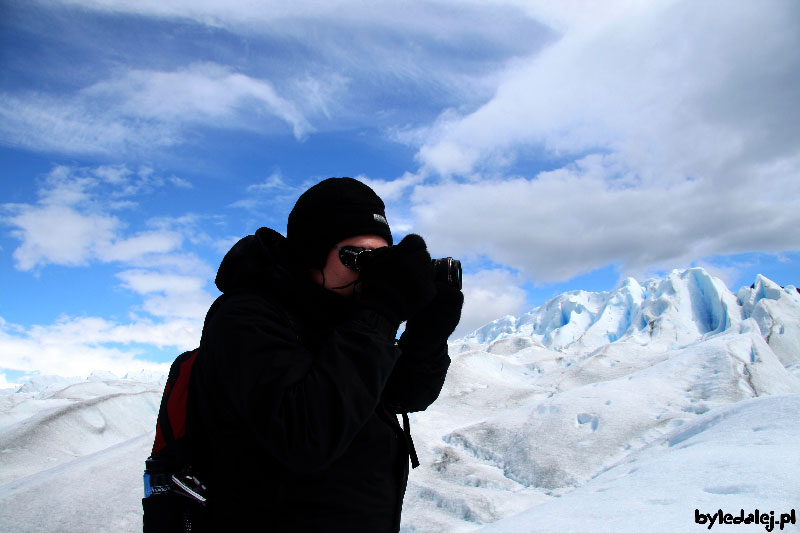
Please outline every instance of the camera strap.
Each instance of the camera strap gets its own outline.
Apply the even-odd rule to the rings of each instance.
[[[360,279],[357,279],[350,283],[337,287],[333,287],[329,288],[325,286],[326,284],[324,270],[320,270],[320,271],[322,278],[322,287],[331,290],[338,290],[347,288],[354,285],[360,281]]]
[[[414,445],[411,435],[410,429],[410,425],[408,413],[401,413],[403,424],[403,431],[405,435],[409,450],[409,452],[412,468],[413,469],[419,466],[420,464]]]
[[[334,290],[338,290],[347,288],[356,284],[361,280],[359,279],[357,279],[352,282],[338,287],[333,287],[330,289]]]

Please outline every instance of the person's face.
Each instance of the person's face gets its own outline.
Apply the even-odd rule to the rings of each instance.
[[[360,277],[358,272],[343,265],[340,260],[338,247],[347,246],[353,246],[373,249],[388,246],[387,241],[382,237],[375,235],[361,235],[348,238],[339,242],[335,247],[331,249],[327,257],[326,263],[322,270],[312,270],[312,278],[314,282],[333,292],[345,296],[351,296],[356,288],[354,282]]]

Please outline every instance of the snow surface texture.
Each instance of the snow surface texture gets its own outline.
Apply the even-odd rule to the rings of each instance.
[[[782,288],[759,275],[753,287],[733,293],[702,269],[691,269],[641,284],[631,278],[609,293],[570,292],[522,316],[500,318],[450,346],[453,362],[440,398],[426,412],[412,414],[412,432],[422,465],[410,474],[401,528],[408,532],[509,531],[704,531],[709,524],[695,524],[695,513],[774,512],[775,520],[800,506],[800,296],[794,287]],[[0,531],[141,531],[141,472],[151,443],[163,377],[142,375],[122,380],[97,372],[87,380],[40,378],[14,393],[0,395]],[[745,525],[715,525],[712,529],[751,530]],[[784,531],[800,530],[797,525],[785,525]]]

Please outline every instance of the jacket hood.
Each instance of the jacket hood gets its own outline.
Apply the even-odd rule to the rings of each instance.
[[[295,284],[297,269],[293,267],[291,256],[285,237],[272,229],[262,227],[253,234],[240,239],[227,253],[222,260],[215,281],[217,288],[224,293],[245,289],[257,291],[283,289]]]

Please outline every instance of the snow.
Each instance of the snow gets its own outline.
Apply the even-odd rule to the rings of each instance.
[[[0,491],[10,482],[68,463],[74,460],[109,448],[153,430],[162,391],[156,386],[129,381],[114,381],[104,382],[87,380],[83,382],[69,385],[62,389],[33,395],[25,392],[5,397],[0,425]]]
[[[734,293],[702,269],[690,269],[643,282],[629,279],[609,293],[572,292],[564,294],[521,316],[500,318],[450,345],[453,362],[439,400],[425,412],[411,414],[412,432],[422,466],[410,473],[401,529],[407,532],[511,531],[701,531],[710,525],[695,523],[696,514],[772,512],[778,529],[781,515],[797,508],[800,485],[800,293],[759,276],[753,284]],[[95,372],[87,379],[38,377],[12,394],[0,394],[0,531],[141,531],[142,464],[149,453],[164,376],[144,372],[119,379],[111,373]],[[783,531],[798,530],[798,525],[785,524]],[[715,524],[712,529],[737,527]]]
[[[484,528],[486,532],[525,533],[581,530],[597,532],[639,531],[660,532],[704,531],[708,527],[695,524],[695,508],[703,514],[714,514],[719,509],[737,516],[742,509],[747,514],[759,509],[766,512],[775,511],[776,517],[798,507],[797,473],[800,468],[797,439],[800,429],[796,413],[800,407],[800,396],[793,395],[754,398],[717,409],[684,424],[683,428],[628,457],[570,493]]]

